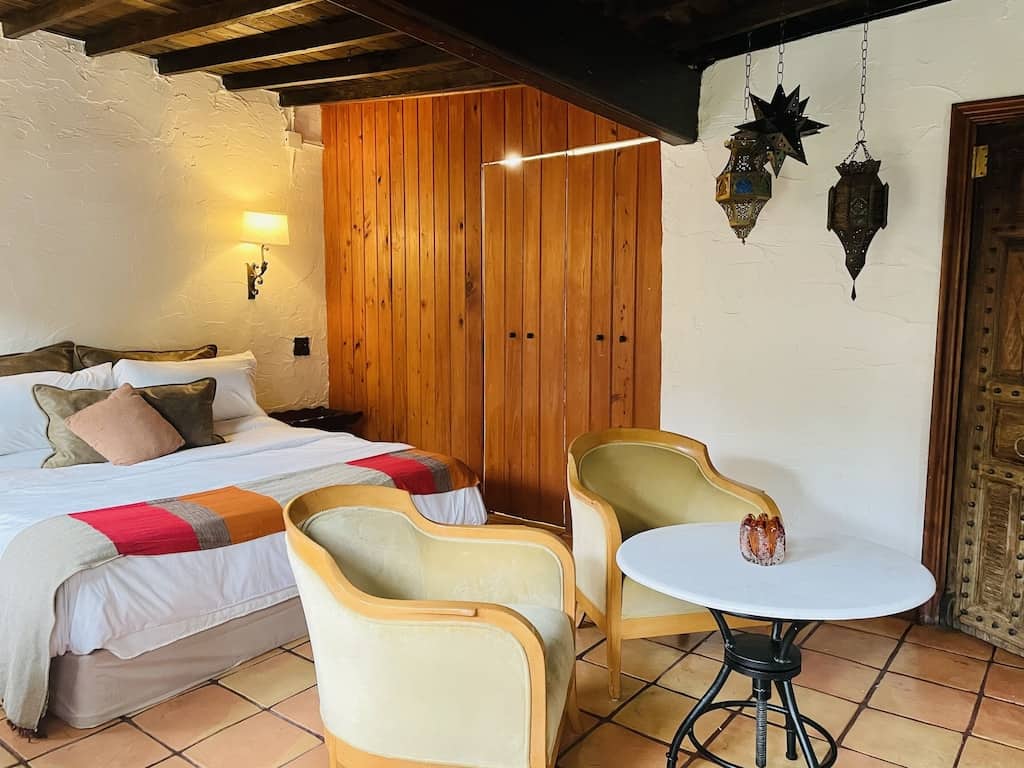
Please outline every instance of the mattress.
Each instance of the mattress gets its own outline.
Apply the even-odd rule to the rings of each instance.
[[[278,534],[222,548],[147,557],[124,557],[77,574],[62,585],[56,596],[56,619],[51,641],[51,655],[80,654],[102,649],[127,660],[232,620],[289,600],[297,594],[286,555],[283,534]],[[405,444],[369,442],[351,435],[292,428],[264,416],[217,425],[228,441],[223,445],[194,449],[127,468],[101,464],[43,470],[38,468],[42,457],[17,455],[0,464],[0,555],[17,532],[42,519],[78,511],[208,490],[275,474],[361,459],[405,449]],[[442,523],[483,524],[487,512],[476,487],[414,498],[423,515]]]

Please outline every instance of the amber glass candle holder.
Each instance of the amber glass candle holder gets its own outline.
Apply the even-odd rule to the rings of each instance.
[[[769,566],[781,563],[785,559],[786,545],[786,536],[784,527],[780,518],[762,513],[758,516],[748,515],[740,525],[740,551],[745,560],[758,565]]]

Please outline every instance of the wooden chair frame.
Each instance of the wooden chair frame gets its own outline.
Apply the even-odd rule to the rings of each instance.
[[[568,453],[568,483],[570,496],[598,513],[603,523],[607,545],[606,560],[606,612],[602,611],[578,589],[576,597],[579,608],[577,625],[585,613],[607,637],[607,664],[610,676],[609,691],[613,700],[621,697],[621,678],[622,644],[623,640],[717,630],[717,625],[709,612],[629,619],[622,619],[622,589],[624,577],[616,561],[616,554],[623,541],[620,523],[612,506],[605,500],[585,487],[579,478],[579,464],[585,455],[596,448],[613,443],[627,443],[655,446],[679,452],[695,462],[705,479],[719,489],[749,502],[770,516],[781,516],[776,503],[764,492],[729,478],[719,472],[712,463],[706,445],[692,438],[665,431],[637,428],[615,428],[581,435],[571,443]],[[731,618],[728,624],[735,628],[764,625],[763,621]]]
[[[539,633],[527,620],[513,610],[497,604],[454,601],[399,600],[376,597],[359,590],[347,579],[330,553],[300,530],[307,519],[324,510],[348,506],[361,506],[384,509],[404,514],[416,528],[432,537],[453,540],[517,542],[542,546],[553,552],[561,563],[565,611],[572,622],[575,608],[575,570],[571,553],[559,538],[542,530],[519,525],[455,526],[440,525],[423,517],[406,491],[381,486],[349,486],[328,487],[300,495],[288,503],[284,511],[286,535],[294,553],[319,576],[335,598],[353,612],[374,620],[402,622],[464,621],[468,624],[487,624],[505,630],[519,642],[527,658],[531,690],[529,753],[529,768],[554,768],[558,753],[557,745],[549,762],[546,742],[547,714],[544,646]],[[411,761],[368,753],[350,745],[330,732],[325,725],[324,732],[331,768],[442,768],[441,764]],[[569,680],[565,710],[556,740],[558,745],[566,717],[575,731],[581,732],[574,673]]]

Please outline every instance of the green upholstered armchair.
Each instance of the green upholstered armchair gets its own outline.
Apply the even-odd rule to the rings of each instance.
[[[554,765],[564,713],[578,730],[574,676],[574,571],[570,552],[556,536],[523,526],[458,527],[438,525],[421,516],[406,492],[384,487],[337,486],[297,496],[285,509],[288,550],[309,628],[331,768],[389,768],[444,765],[489,768],[549,768]]]
[[[616,553],[623,540],[640,532],[658,527],[695,522],[736,521],[738,548],[739,523],[748,513],[779,515],[775,502],[762,492],[722,476],[712,465],[705,444],[688,437],[658,430],[622,428],[582,434],[571,443],[568,456],[568,481],[579,608],[607,635],[611,698],[620,697],[621,648],[622,640],[715,629],[714,620],[704,608],[655,592],[624,576],[616,564]],[[736,620],[734,626],[752,625],[759,622]]]

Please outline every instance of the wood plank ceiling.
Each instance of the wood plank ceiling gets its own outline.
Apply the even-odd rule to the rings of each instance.
[[[221,76],[227,90],[265,88],[278,92],[283,107],[493,89],[521,82],[672,144],[695,141],[701,69],[716,59],[744,51],[749,38],[755,49],[777,44],[782,20],[787,41],[872,18],[903,12],[947,0],[523,0],[502,4],[463,0],[0,0],[0,19],[5,37],[17,38],[42,29],[85,41],[85,52],[92,57],[128,50],[154,58],[159,73],[170,75],[202,70]]]

